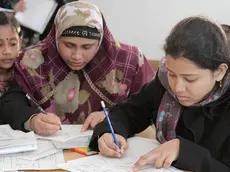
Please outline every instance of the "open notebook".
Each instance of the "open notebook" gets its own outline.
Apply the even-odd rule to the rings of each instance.
[[[19,23],[24,26],[42,34],[46,26],[54,12],[57,7],[57,4],[55,0],[25,0],[25,2],[26,10],[23,12],[17,12],[15,16]]]

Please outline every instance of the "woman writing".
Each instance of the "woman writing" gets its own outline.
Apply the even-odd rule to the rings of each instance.
[[[126,148],[128,147],[126,139],[143,130],[153,121],[156,125],[156,136],[161,145],[155,149],[141,157],[133,166],[134,171],[138,171],[147,164],[152,164],[158,168],[167,167],[172,165],[181,169],[188,170],[195,172],[230,172],[230,114],[230,75],[229,71],[230,61],[230,55],[226,35],[221,27],[205,18],[197,17],[191,17],[183,20],[174,27],[166,40],[164,47],[166,57],[162,61],[158,72],[156,78],[144,86],[138,93],[133,95],[126,102],[117,104],[110,112],[110,119],[121,147],[119,150],[113,141],[107,122],[104,121],[97,125],[94,131],[93,137],[90,145],[92,149],[100,150],[102,155],[113,157],[122,157]]]

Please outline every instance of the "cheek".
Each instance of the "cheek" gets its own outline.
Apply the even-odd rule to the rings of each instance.
[[[12,53],[13,57],[17,57],[19,55],[20,49],[20,45],[19,44],[16,46],[11,48]]]
[[[215,81],[208,79],[210,80],[207,79],[203,80],[202,81],[191,84],[188,87],[187,85],[187,90],[191,97],[192,96],[195,100],[199,101],[203,100],[212,90],[215,84]]]
[[[71,54],[72,54],[70,49],[66,48],[63,44],[62,46],[59,46],[59,53],[62,59],[65,61],[71,58]]]
[[[94,48],[89,50],[84,50],[83,52],[83,56],[86,61],[88,62],[92,60],[96,54],[96,50],[98,49]]]

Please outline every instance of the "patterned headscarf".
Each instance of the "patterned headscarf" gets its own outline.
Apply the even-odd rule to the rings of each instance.
[[[160,107],[159,107],[157,115],[156,126],[157,131],[156,132],[158,141],[162,143],[163,143],[169,140],[176,138],[176,134],[175,130],[182,111],[182,106],[178,101],[175,95],[172,91],[169,85],[168,80],[166,64],[166,58],[163,58],[161,61],[158,73],[158,76],[161,83],[166,90],[161,101]],[[230,84],[230,74],[228,71],[222,81],[223,84],[222,87],[216,86],[209,95],[208,97],[201,102],[193,105],[194,106],[204,106],[214,102],[218,100],[229,90]]]
[[[76,6],[76,2],[72,2],[65,5],[60,8],[57,14],[55,19],[56,37],[56,43],[58,43],[60,37],[66,29],[76,26],[76,22],[78,27],[83,26],[91,27],[92,28],[96,28],[99,32],[101,36],[98,48],[101,44],[101,43],[103,36],[103,19],[100,11],[97,6],[88,3],[88,2],[80,1],[82,2],[77,2]],[[90,32],[84,31],[86,32],[82,34],[91,34]]]

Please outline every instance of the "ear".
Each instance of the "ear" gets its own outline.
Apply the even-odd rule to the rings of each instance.
[[[222,63],[214,72],[214,76],[216,81],[218,82],[222,80],[224,77],[228,69],[228,65],[224,63]]]

